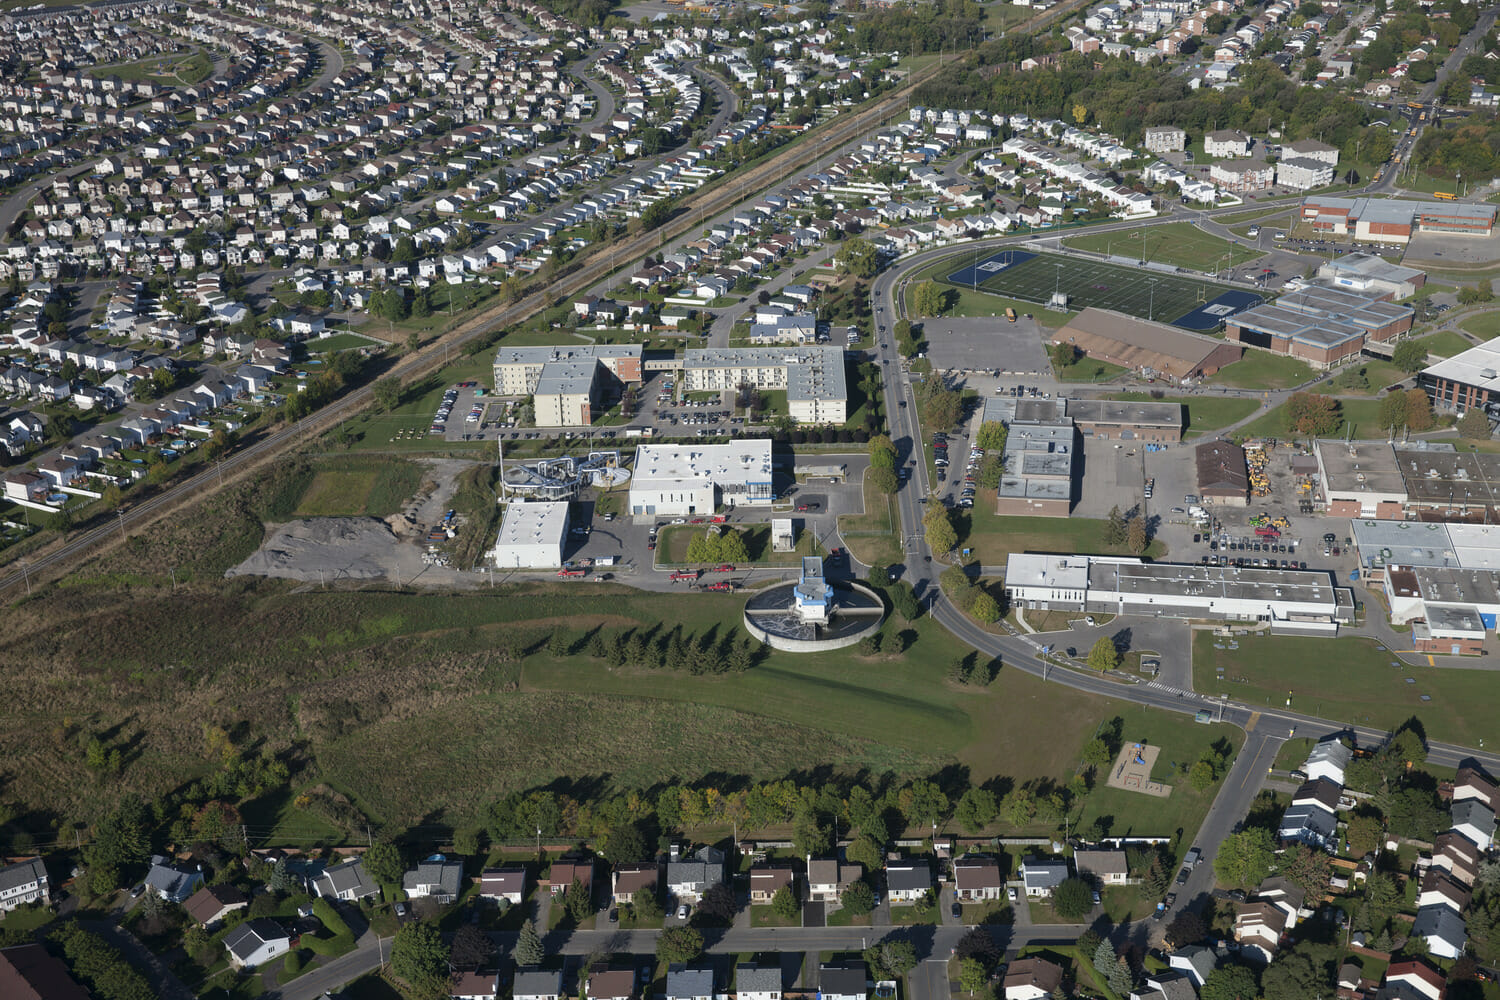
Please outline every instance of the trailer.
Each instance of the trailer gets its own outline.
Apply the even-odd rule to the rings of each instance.
[[[565,568],[558,571],[557,576],[561,578],[582,578],[586,576],[586,571],[582,569],[569,569]]]

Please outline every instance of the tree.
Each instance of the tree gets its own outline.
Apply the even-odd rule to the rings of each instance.
[[[869,241],[859,237],[854,237],[844,241],[835,256],[835,260],[844,272],[857,278],[866,279],[873,277],[876,272],[878,264],[875,247]]]
[[[546,955],[545,948],[533,921],[527,921],[522,927],[513,953],[516,964],[521,967],[531,967],[540,965],[545,959]]]
[[[1081,878],[1073,877],[1063,881],[1053,892],[1053,908],[1059,916],[1071,921],[1081,921],[1092,909],[1092,890],[1089,884]]]
[[[1383,830],[1383,825],[1378,815],[1363,811],[1354,813],[1348,823],[1346,833],[1348,852],[1352,857],[1361,858],[1372,852],[1379,846]]]
[[[659,961],[668,965],[691,962],[703,952],[703,937],[700,931],[693,927],[675,926],[663,930],[657,938],[656,954]]]
[[[1107,982],[1111,989],[1121,996],[1126,996],[1133,990],[1135,977],[1127,956],[1121,955],[1100,970],[1105,976]]]
[[[1406,426],[1408,421],[1408,401],[1406,395],[1402,392],[1395,392],[1386,396],[1381,400],[1379,408],[1379,421],[1382,429],[1399,429]]]
[[[832,834],[828,826],[820,822],[817,816],[810,812],[806,812],[797,818],[793,827],[792,840],[800,856],[820,856],[825,854],[832,848]]]
[[[1470,407],[1457,422],[1457,429],[1459,436],[1467,440],[1488,440],[1491,435],[1490,421],[1481,407]]]
[[[399,376],[389,375],[378,380],[371,389],[378,406],[384,411],[390,412],[399,404],[402,394],[402,386]]]
[[[1404,394],[1406,401],[1406,427],[1413,432],[1419,433],[1431,430],[1435,423],[1431,402],[1425,391],[1419,388],[1408,389]]]
[[[929,509],[924,518],[925,537],[928,545],[934,553],[944,554],[952,550],[958,543],[957,534],[947,510],[941,506],[929,505]]]
[[[708,887],[701,897],[698,908],[700,915],[728,924],[733,921],[738,908],[734,892],[727,884],[717,883]]]
[[[1244,965],[1231,964],[1218,966],[1209,974],[1200,990],[1200,1000],[1255,1000],[1259,995],[1259,988],[1254,970]]]
[[[879,493],[887,496],[892,495],[898,490],[899,482],[895,469],[890,468],[873,466],[868,469],[866,474],[869,484]]]
[[[1148,533],[1146,527],[1145,519],[1141,517],[1135,517],[1130,520],[1127,526],[1127,536],[1126,543],[1129,550],[1138,555],[1143,555],[1149,543]]]
[[[971,834],[978,834],[998,816],[998,804],[994,792],[982,787],[971,787],[962,796],[955,807],[954,818]]]
[[[1315,851],[1301,843],[1284,851],[1278,864],[1278,873],[1302,888],[1313,899],[1328,886],[1331,870],[1329,855],[1323,851]]]
[[[580,879],[575,879],[566,891],[564,901],[564,907],[567,914],[572,920],[575,925],[580,924],[594,913],[594,906],[590,887],[585,887]]]
[[[1299,434],[1318,436],[1335,434],[1341,425],[1342,419],[1338,401],[1331,396],[1297,391],[1285,403],[1286,424],[1289,431]]]
[[[1267,967],[1262,976],[1261,984],[1264,1000],[1312,1000],[1326,991],[1329,984],[1309,955],[1299,950],[1283,952]]]
[[[800,905],[795,894],[790,887],[784,885],[777,890],[772,899],[771,904],[773,913],[779,918],[787,921],[794,920],[799,913]]]
[[[1126,519],[1116,504],[1111,509],[1106,519],[1106,524],[1104,528],[1104,542],[1106,546],[1114,547],[1123,544],[1126,540]]]
[[[961,988],[973,996],[982,991],[987,991],[989,984],[989,973],[985,965],[975,958],[963,958],[960,963],[959,983]]]
[[[1091,668],[1102,671],[1108,671],[1116,669],[1120,662],[1120,655],[1113,639],[1107,636],[1101,636],[1095,643],[1088,656],[1088,664]]]
[[[1008,432],[1005,424],[999,421],[986,421],[981,424],[975,438],[975,446],[986,451],[1003,451],[1008,437]]]
[[[1421,341],[1407,339],[1397,344],[1393,350],[1392,361],[1398,368],[1409,373],[1418,371],[1427,366],[1428,351]]]
[[[461,969],[476,969],[488,966],[495,953],[495,947],[491,939],[474,924],[465,922],[455,933],[450,953],[450,962],[453,967]]]
[[[871,912],[875,905],[874,894],[870,887],[862,881],[857,881],[850,885],[841,896],[841,905],[854,916],[862,916]]]
[[[1049,354],[1055,371],[1071,367],[1079,361],[1081,354],[1075,344],[1068,342],[1058,342],[1050,346]]]
[[[942,315],[946,311],[948,295],[935,281],[927,280],[916,284],[911,291],[911,301],[913,313],[920,317],[933,317]]]
[[[1260,828],[1248,828],[1226,838],[1221,844],[1214,861],[1215,874],[1221,882],[1238,887],[1251,887],[1259,884],[1269,873],[1274,854],[1274,843],[1268,830]]]
[[[969,610],[970,617],[984,624],[993,624],[1001,618],[1001,612],[998,602],[987,592],[981,589],[975,596]]]
[[[637,920],[652,922],[664,916],[664,910],[654,886],[643,886],[631,894],[631,908]]]
[[[889,938],[864,951],[864,956],[868,966],[882,979],[896,979],[904,975],[918,964],[914,943],[909,940]]]
[[[1185,909],[1167,925],[1166,935],[1173,948],[1180,948],[1198,942],[1207,936],[1208,928],[1203,918],[1198,912]]]
[[[399,884],[405,871],[405,864],[397,847],[392,841],[383,839],[376,842],[363,854],[363,866],[370,877],[378,883],[385,884]]]
[[[405,925],[398,931],[392,947],[391,964],[396,974],[418,991],[438,995],[438,990],[445,990],[448,980],[448,965],[449,951],[436,924],[424,922],[413,922]]]

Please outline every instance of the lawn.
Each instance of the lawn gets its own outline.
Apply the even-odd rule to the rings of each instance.
[[[799,534],[795,551],[788,553],[777,553],[772,550],[769,525],[757,525],[740,529],[749,557],[748,563],[770,566],[798,566],[804,556],[825,554],[812,532],[804,531]],[[656,555],[658,565],[686,564],[689,545],[692,539],[707,532],[709,525],[669,525],[660,530]]]
[[[1473,746],[1483,739],[1493,743],[1500,734],[1500,720],[1493,711],[1494,683],[1486,671],[1390,665],[1400,660],[1368,639],[1351,637],[1333,640],[1292,637],[1241,637],[1238,650],[1216,649],[1210,633],[1194,633],[1194,689],[1227,695],[1246,704],[1284,706],[1290,692],[1292,709],[1325,718],[1379,728],[1395,728],[1413,715],[1420,717],[1429,738]]]
[[[1145,227],[1129,232],[1105,232],[1080,235],[1062,240],[1063,246],[1104,254],[1166,264],[1204,272],[1220,271],[1259,258],[1263,253],[1206,233],[1189,222],[1174,222],[1169,224]]]
[[[1208,381],[1212,384],[1245,389],[1264,390],[1282,389],[1301,384],[1311,379],[1314,373],[1306,363],[1289,357],[1252,349],[1246,351],[1242,359],[1226,367]]]
[[[1104,541],[1106,521],[1101,519],[1001,516],[993,513],[993,498],[990,491],[983,491],[973,508],[954,519],[958,525],[961,545],[974,547],[979,562],[986,566],[1003,566],[1009,553],[1030,551],[1060,553],[1128,554],[1123,548],[1107,546]],[[1161,558],[1165,553],[1164,543],[1153,541],[1147,555],[1153,558]]]
[[[1075,363],[1059,369],[1054,366],[1054,374],[1060,382],[1071,383],[1092,383],[1105,382],[1127,373],[1128,369],[1115,364],[1085,357]]]
[[[377,459],[361,456],[347,456],[326,461],[315,472],[293,514],[300,517],[368,515],[382,517],[397,513],[420,486],[422,470],[416,463],[402,459]]]
[[[406,385],[399,403],[390,412],[376,412],[370,407],[341,425],[352,437],[352,449],[356,451],[371,450],[419,453],[485,450],[493,454],[493,442],[450,442],[439,436],[430,435],[429,430],[446,389],[462,381],[477,381],[481,385],[490,385],[493,377],[493,365],[489,352],[464,358],[423,379]],[[450,415],[450,419],[462,419],[462,414]]]
[[[1339,400],[1342,421],[1338,429],[1328,436],[1343,436],[1350,431],[1357,437],[1379,436],[1382,432],[1378,425],[1380,401],[1372,398],[1354,399],[1345,398]],[[1284,403],[1265,412],[1259,418],[1236,431],[1237,435],[1247,438],[1295,436],[1286,424],[1286,408]]]
[[[1383,391],[1385,387],[1409,377],[1408,373],[1404,372],[1393,364],[1384,360],[1360,358],[1356,364],[1341,369],[1330,382],[1327,390],[1336,394],[1375,395]],[[1362,371],[1367,385],[1363,388],[1351,387],[1340,381],[1345,372]]]
[[[309,341],[305,346],[309,353],[324,353],[368,347],[385,347],[383,343],[357,334],[349,333],[337,333],[328,337]]]
[[[854,557],[866,565],[899,563],[902,559],[901,549],[894,533],[894,498],[879,493],[866,476],[863,485],[864,513],[839,515],[838,522],[840,536]]]
[[[1230,397],[1196,397],[1166,396],[1158,401],[1148,393],[1138,392],[1112,394],[1107,398],[1126,401],[1179,403],[1184,409],[1184,437],[1193,437],[1205,434],[1237,422],[1251,415],[1259,405],[1255,400]]]
[[[1451,330],[1443,330],[1436,333],[1420,338],[1419,342],[1425,347],[1430,354],[1445,358],[1453,356],[1475,346],[1460,334]]]
[[[1018,314],[1031,314],[1042,327],[1055,328],[1063,326],[1074,313],[1067,311],[1055,311],[1039,307],[1037,303],[1004,297],[985,290],[945,282],[957,295],[957,302],[945,315],[965,317],[1002,317],[1007,308],[1015,309]],[[923,269],[903,284],[908,295],[915,284],[928,280],[940,281],[967,262],[972,262],[974,254],[970,253],[946,257]],[[907,316],[912,315],[909,298],[904,304]]]
[[[1467,332],[1483,340],[1488,340],[1500,335],[1500,310],[1481,313],[1463,320],[1459,325]]]

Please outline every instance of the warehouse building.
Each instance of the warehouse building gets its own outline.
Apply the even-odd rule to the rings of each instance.
[[[1270,622],[1273,632],[1334,636],[1340,623],[1353,621],[1353,593],[1335,585],[1327,572],[1244,569],[1152,563],[1124,557],[1019,553],[1008,556],[1005,583],[1013,608],[1141,615],[1201,620]]]
[[[719,507],[769,507],[774,497],[772,474],[772,448],[769,439],[741,439],[722,444],[638,445],[630,481],[629,502],[632,515],[642,517],[683,516],[712,513]]]
[[[1064,400],[1066,414],[1084,436],[1105,440],[1112,439],[1157,442],[1176,442],[1181,440],[1183,429],[1183,407],[1176,403],[1153,401],[1124,401],[1101,399],[1069,399]]]
[[[1387,342],[1410,330],[1415,316],[1411,309],[1347,290],[1309,284],[1270,303],[1237,314],[1226,321],[1225,339],[1301,360],[1324,370],[1357,355],[1367,342]]]
[[[1425,369],[1419,374],[1418,383],[1432,399],[1435,407],[1460,414],[1478,406],[1491,416],[1500,413],[1500,338],[1481,343]]]
[[[499,534],[492,556],[497,568],[505,569],[550,568],[562,566],[563,560],[563,546],[569,531],[569,504],[565,502],[513,502],[507,505]]]
[[[710,348],[687,349],[681,363],[684,389],[689,392],[709,391],[732,392],[744,385],[767,391],[785,391],[789,413],[793,420],[805,424],[843,424],[847,419],[847,391],[843,350],[837,347],[800,345],[784,347]]]
[[[1389,441],[1338,441],[1318,440],[1314,444],[1325,512],[1333,516],[1374,519],[1398,519],[1404,517],[1407,501],[1406,481],[1393,446]]]
[[[603,400],[626,384],[641,382],[643,348],[639,345],[566,345],[530,347],[503,347],[496,352],[493,368],[495,393],[504,396],[534,396],[535,424],[540,427],[574,427],[591,425],[595,411]]]
[[[1250,487],[1246,456],[1243,448],[1230,442],[1214,441],[1201,444],[1195,449],[1195,463],[1197,474],[1197,492],[1204,503],[1222,506],[1247,507]]]
[[[1120,313],[1090,307],[1075,316],[1052,337],[1053,343],[1070,343],[1090,358],[1116,364],[1149,377],[1162,376],[1178,381],[1211,376],[1244,355],[1240,347],[1222,340],[1196,334],[1170,325],[1143,320]]]
[[[1489,236],[1494,230],[1496,206],[1452,202],[1399,199],[1345,198],[1316,196],[1303,199],[1301,220],[1317,232],[1353,236],[1356,241],[1406,244],[1416,232],[1438,232],[1463,235]]]
[[[1351,253],[1320,265],[1317,276],[1330,285],[1388,301],[1408,298],[1425,285],[1426,272],[1392,263],[1376,255],[1361,253]]]

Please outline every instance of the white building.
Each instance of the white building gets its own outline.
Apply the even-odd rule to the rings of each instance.
[[[0,913],[7,912],[27,903],[38,902],[45,904],[49,902],[49,885],[47,873],[40,858],[33,858],[0,868]]]
[[[230,930],[223,940],[231,965],[236,969],[254,968],[283,955],[290,950],[290,936],[275,921],[268,919],[254,919],[241,924]]]
[[[1335,167],[1323,161],[1300,157],[1280,161],[1276,166],[1276,184],[1296,190],[1309,190],[1331,184],[1334,180]]]
[[[784,347],[710,348],[687,349],[683,360],[683,387],[687,392],[732,391],[743,385],[767,391],[785,391],[789,414],[796,422],[841,424],[846,421],[848,392],[845,376],[843,349],[831,346],[790,346]]]
[[[504,396],[534,396],[536,426],[543,427],[588,426],[603,390],[609,382],[632,383],[641,381],[642,345],[564,345],[531,347],[502,347],[496,353],[493,368],[495,393]]]
[[[1208,157],[1223,158],[1245,157],[1250,155],[1252,140],[1246,133],[1236,130],[1218,130],[1205,134],[1205,152]]]
[[[1184,150],[1186,146],[1186,132],[1179,128],[1169,126],[1147,127],[1144,132],[1146,150],[1153,153],[1174,152],[1179,152]]]
[[[771,442],[765,439],[744,439],[721,444],[638,445],[630,483],[629,501],[631,513],[636,516],[682,516],[713,512],[721,503],[728,506],[769,506],[773,498]]]
[[[496,567],[501,569],[522,568],[551,568],[561,566],[563,545],[569,530],[569,504],[565,502],[512,502],[507,506],[493,555]]]

